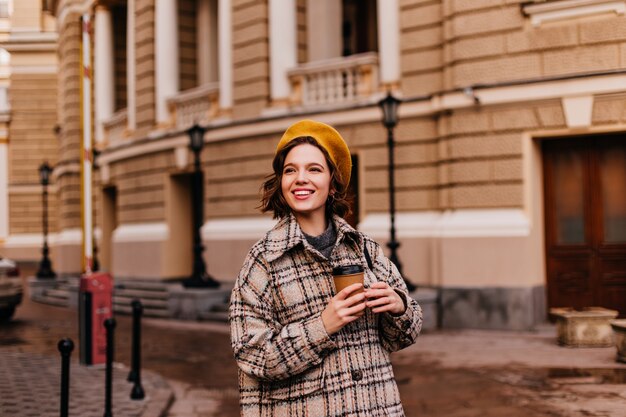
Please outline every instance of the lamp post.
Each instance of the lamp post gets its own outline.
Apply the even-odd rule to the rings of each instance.
[[[200,163],[200,154],[204,145],[204,134],[207,129],[195,123],[187,132],[190,140],[189,146],[194,155],[194,167],[192,187],[192,194],[194,237],[193,260],[193,271],[191,277],[183,281],[184,286],[190,288],[216,288],[221,285],[206,273],[206,266],[202,254],[204,249],[201,238],[201,228],[204,220],[203,207],[204,201],[203,194],[203,176]]]
[[[42,214],[43,232],[43,243],[42,254],[43,256],[40,262],[39,268],[36,274],[37,278],[52,279],[56,277],[56,273],[53,271],[51,261],[49,257],[49,249],[47,240],[48,228],[48,193],[47,189],[52,171],[52,169],[46,161],[40,165],[39,172],[40,182],[43,188],[42,192],[43,210]]]
[[[398,257],[397,250],[401,244],[396,240],[395,217],[395,174],[394,151],[395,144],[394,139],[394,129],[398,122],[397,112],[401,101],[388,92],[386,97],[379,101],[379,105],[382,111],[383,117],[382,122],[387,130],[388,162],[389,194],[390,220],[390,240],[387,244],[390,250],[390,259],[395,265],[403,277],[402,265]],[[413,291],[416,287],[407,280],[403,278],[409,291]]]

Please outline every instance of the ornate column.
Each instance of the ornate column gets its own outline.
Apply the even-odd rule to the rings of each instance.
[[[342,4],[341,0],[308,0],[306,6],[307,24],[307,28],[315,28],[315,30],[307,30],[308,60],[310,62],[325,60],[340,57],[342,53]]]
[[[296,6],[296,0],[269,0],[269,19],[270,61],[270,89],[272,104],[275,105],[285,104],[290,94],[290,83],[286,72],[297,65]]]
[[[156,124],[169,123],[169,114],[166,101],[168,97],[175,95],[179,90],[179,56],[178,9],[176,0],[159,0],[155,2],[155,82],[156,104]]]
[[[9,206],[8,183],[8,140],[6,137],[6,130],[4,128],[4,132],[0,133],[0,210],[0,242],[8,237],[9,227]]]
[[[7,91],[9,87],[5,86],[0,88],[0,242],[4,241],[9,236],[9,195],[8,191],[9,175],[9,154],[8,150],[9,140],[9,133],[10,111]],[[8,65],[2,61],[2,66]]]
[[[113,25],[112,16],[110,10],[104,6],[98,5],[95,12],[94,69],[95,95],[96,142],[102,142],[104,139],[104,131],[102,122],[110,118],[114,112],[115,108],[115,83],[114,60]]]
[[[219,82],[219,102],[221,110],[231,109],[233,105],[233,86],[232,46],[232,9],[231,0],[219,0],[218,7],[218,56],[219,66],[218,70]]]
[[[398,83],[400,79],[400,56],[399,33],[399,7],[398,0],[377,0],[379,58],[380,82],[384,85],[394,85]]]
[[[129,130],[134,130],[136,127],[136,60],[135,29],[135,0],[127,0],[127,125]]]

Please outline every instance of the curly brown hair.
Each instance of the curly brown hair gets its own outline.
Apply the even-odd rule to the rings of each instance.
[[[302,136],[293,139],[275,155],[272,163],[273,173],[267,176],[261,188],[261,203],[258,208],[264,213],[272,211],[274,219],[282,218],[288,215],[292,212],[282,193],[281,185],[284,163],[288,153],[294,148],[303,144],[309,144],[318,148],[324,156],[330,171],[330,191],[329,196],[326,202],[326,215],[330,217],[335,214],[343,218],[350,213],[350,205],[347,199],[348,184],[344,182],[341,173],[330,157],[327,151],[311,136]]]

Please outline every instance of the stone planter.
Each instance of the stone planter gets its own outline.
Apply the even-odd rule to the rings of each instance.
[[[614,320],[610,322],[612,328],[615,334],[615,341],[617,349],[617,361],[626,363],[626,319],[622,319],[618,320]]]
[[[550,309],[551,316],[555,318],[557,324],[558,344],[569,347],[610,347],[614,345],[613,334],[610,323],[618,315],[618,311],[595,307],[590,307],[579,311],[571,308],[556,308]]]

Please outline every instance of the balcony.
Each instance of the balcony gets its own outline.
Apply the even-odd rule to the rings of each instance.
[[[106,140],[109,145],[115,144],[126,138],[127,134],[127,110],[123,109],[115,113],[107,120],[103,122],[103,126],[105,133]]]
[[[185,129],[196,123],[202,124],[217,116],[219,109],[219,87],[218,83],[211,83],[181,92],[175,96],[168,99],[167,101],[175,126],[180,129]]]
[[[367,53],[302,64],[288,73],[292,90],[291,101],[292,106],[310,107],[334,105],[350,104],[369,99],[371,95],[377,92],[379,86],[378,67],[378,55],[374,52]]]

